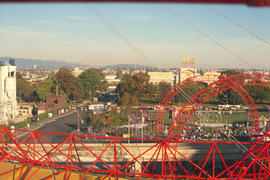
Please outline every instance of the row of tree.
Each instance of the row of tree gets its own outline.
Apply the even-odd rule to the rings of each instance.
[[[247,91],[247,92],[251,97],[254,101],[256,103],[270,103],[270,87],[264,86],[259,86],[256,85],[252,86],[243,86],[243,89]],[[229,90],[224,91],[217,96],[218,100],[219,103],[224,104],[245,104],[245,103],[241,97],[236,91],[232,89],[227,89]],[[228,77],[234,75],[241,74],[240,72],[233,70],[223,71],[222,74],[223,76]]]
[[[163,98],[170,91],[172,87],[170,83],[162,82],[158,84],[149,83],[150,78],[147,74],[143,73],[138,73],[133,75],[129,74],[125,74],[118,85],[116,91],[119,97],[118,98],[118,103],[121,105],[125,106],[134,105],[138,105],[141,101],[145,99],[150,101],[153,100],[157,99],[159,100]]]
[[[97,69],[88,69],[84,71],[77,77],[73,75],[70,69],[64,68],[60,68],[58,72],[53,75],[51,75],[46,79],[42,81],[31,84],[24,79],[20,73],[17,73],[17,97],[25,101],[44,101],[47,96],[54,94],[58,91],[60,93],[64,92],[70,100],[77,101],[84,99],[88,99],[94,96],[99,92],[105,91],[107,87],[107,83],[106,83],[104,75]]]
[[[142,73],[138,73],[138,74],[122,76],[121,82],[117,85],[117,92],[119,96],[118,103],[124,106],[133,105],[137,105],[144,100],[155,102],[160,104],[165,95],[170,91],[172,87],[170,83],[162,82],[158,84],[149,83],[150,77],[146,74]],[[222,92],[210,99],[208,103],[221,104],[245,104],[240,95],[236,93],[234,89],[229,89]],[[270,87],[254,86],[242,86],[250,95],[256,103],[270,103]],[[190,98],[196,93],[208,85],[205,83],[194,83],[194,84],[184,89],[184,90],[175,88],[179,92],[174,98],[172,103],[178,104],[186,102]],[[239,72],[232,70],[222,72],[221,76],[226,76],[228,77],[232,75],[240,74]]]
[[[32,84],[28,82],[17,72],[17,97],[26,101],[44,101],[48,95],[55,94],[58,86],[59,92],[64,91],[68,98],[71,100],[79,101],[83,99],[88,99],[97,95],[97,93],[106,91],[107,85],[104,74],[97,69],[88,69],[83,72],[76,78],[68,68],[60,68],[58,72],[53,75],[49,76],[46,80]],[[117,87],[116,91],[118,95],[118,104],[124,106],[137,105],[144,100],[160,103],[167,93],[171,90],[172,86],[170,83],[162,82],[158,84],[149,83],[150,77],[144,73],[130,74],[118,74],[121,80]],[[211,99],[209,103],[224,104],[245,104],[241,98],[232,88],[219,94]],[[268,103],[270,100],[270,87],[252,86],[244,86],[243,88],[248,92],[256,103]],[[195,83],[194,85],[190,86],[183,91],[180,89],[178,95],[173,99],[174,103],[180,103],[185,102],[197,92],[208,85],[204,83]],[[239,72],[230,70],[222,73],[223,76],[229,76],[239,74]]]

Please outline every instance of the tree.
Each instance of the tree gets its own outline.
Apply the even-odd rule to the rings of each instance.
[[[159,86],[152,83],[149,83],[146,88],[147,93],[146,93],[149,100],[153,100],[153,99],[158,97],[160,95],[159,92]]]
[[[53,90],[55,86],[54,81],[50,78],[48,78],[43,81],[37,86],[36,91],[38,98],[42,101],[44,101],[46,98],[48,96],[52,94],[53,94]]]
[[[121,80],[121,81],[118,85],[116,90],[119,95],[118,103],[125,106],[128,105],[135,105],[137,104],[139,99],[140,99],[147,94],[147,87],[149,83],[149,76],[146,74],[142,73],[138,73],[131,76],[130,74],[129,76],[125,75]]]
[[[224,104],[242,104],[243,102],[242,98],[237,94],[238,93],[233,90],[233,89],[230,89],[226,90],[218,94],[217,98],[218,98],[219,103]],[[228,77],[239,74],[241,73],[235,70],[226,70],[228,71],[223,71],[221,74],[221,76]]]
[[[23,100],[26,101],[30,101],[32,100],[32,96],[31,94],[33,93],[34,89],[32,85],[26,80],[25,80],[19,72],[17,72],[16,75],[16,87],[17,91],[16,93],[18,98]]]
[[[159,96],[163,99],[166,95],[171,89],[172,87],[170,83],[164,82],[160,82],[159,85]]]
[[[270,89],[269,87],[259,86],[246,86],[245,88],[252,98],[256,103],[269,103],[270,97]]]
[[[200,83],[194,83],[193,85],[189,86],[186,88],[182,90],[183,89],[179,89],[177,88],[175,89],[179,92],[178,93],[174,99],[175,99],[175,102],[180,103],[180,102],[184,103],[188,101],[191,97],[201,90],[207,86],[207,84],[202,82],[198,82]]]
[[[107,83],[106,83],[104,75],[97,69],[87,69],[79,75],[78,79],[78,83],[77,83],[80,88],[82,92],[83,98],[87,98],[95,96],[98,93],[96,92],[101,92],[106,90],[107,88]]]
[[[105,128],[111,127],[109,128],[114,128],[118,126],[123,125],[128,123],[128,113],[124,111],[123,111],[120,113],[117,112],[116,108],[112,108],[111,110],[105,109],[104,110],[104,111],[98,114],[94,115],[89,113],[85,114],[83,118],[84,118],[85,122],[89,125],[97,132]]]
[[[121,69],[117,69],[116,75],[118,79],[122,79],[123,74]]]
[[[76,86],[77,80],[77,78],[73,75],[72,74],[71,70],[70,70],[66,68],[60,68],[58,72],[55,74],[55,78],[57,82],[56,81],[56,85],[60,85],[60,89],[62,89],[71,100],[79,100],[80,98],[80,91],[78,87]]]

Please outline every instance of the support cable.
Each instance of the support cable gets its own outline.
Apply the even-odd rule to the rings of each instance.
[[[133,49],[135,53],[141,57],[142,59],[147,61],[151,63],[149,64],[153,64],[151,60],[146,56],[145,57],[144,53],[140,50],[130,41],[122,34],[111,24],[102,16],[92,7],[88,4],[87,3],[88,6],[87,7],[110,29],[132,49]],[[246,63],[244,64],[248,64],[246,61],[229,49],[224,46],[216,40],[210,36],[206,33],[202,31],[194,25],[187,21],[176,13],[165,6],[160,5],[163,7],[173,14],[180,18],[181,19],[187,24],[191,26],[195,29],[201,33],[209,39],[213,41],[219,46],[228,52],[240,61]],[[226,136],[234,142],[237,142],[241,144],[234,136],[233,138],[235,139],[233,140],[224,133]],[[245,152],[248,150],[244,147],[240,147],[242,146],[236,145],[244,152]],[[180,88],[176,86],[178,91],[180,92],[184,92],[186,94],[184,95],[189,97],[183,90],[179,89]],[[203,119],[208,119],[202,114],[201,115],[205,118]],[[255,159],[252,157],[251,157],[251,158]],[[263,166],[265,166],[264,163]]]
[[[212,37],[207,33],[202,30],[198,27],[187,20],[182,16],[177,13],[168,7],[163,4],[160,4],[160,6],[176,17],[183,22],[191,27],[195,30],[197,31],[209,40],[213,42],[218,46],[225,50],[228,53],[232,55],[236,59],[240,62],[245,64],[251,68],[255,68],[254,66],[249,64],[246,60],[242,58],[233,51],[230,49],[226,47],[221,43],[219,41]]]
[[[92,7],[88,4],[87,5],[87,6],[91,12],[99,18],[109,29],[113,32],[122,40],[137,54],[144,60],[148,62],[154,66],[152,67],[155,67],[150,59],[130,41],[118,30],[108,21]],[[178,91],[178,92],[183,93],[187,100],[187,97],[190,98],[186,92],[182,89],[180,89],[177,85],[176,87]],[[201,112],[201,116],[206,120],[207,123],[207,119]],[[203,35],[204,33],[207,37],[211,38],[211,37],[207,35],[207,34],[203,32]],[[186,22],[191,25],[193,24],[189,23],[186,20]],[[195,103],[196,103],[193,99],[192,101]],[[200,29],[198,29],[201,33]],[[216,42],[219,44],[217,41]],[[168,76],[167,78],[169,79]],[[201,117],[200,119],[202,120]]]
[[[13,17],[15,21],[15,22],[23,33],[28,41],[29,41],[31,46],[37,54],[40,59],[42,59],[41,53],[40,52],[32,40],[26,32],[24,28],[20,23],[15,17]],[[58,81],[55,77],[54,73],[51,73],[51,76],[58,86],[67,100],[70,105],[73,105],[72,101],[69,98],[62,87]],[[79,113],[79,117],[78,115],[79,119],[77,120],[83,123],[81,124],[84,125],[86,129],[87,128],[86,124],[83,119],[83,117],[82,119]],[[48,64],[47,64],[43,62],[43,65],[47,67],[49,70]]]
[[[240,23],[236,21],[232,18],[226,15],[220,11],[215,8],[208,5],[205,6],[207,7],[214,12],[219,15],[223,17],[229,21],[242,29],[248,33],[253,36],[257,39],[261,41],[265,44],[270,47],[270,43],[266,40],[262,38],[262,37],[255,33],[251,30],[250,29],[249,27],[245,26]]]

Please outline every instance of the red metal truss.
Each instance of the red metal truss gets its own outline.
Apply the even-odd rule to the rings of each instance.
[[[268,130],[258,141],[254,143],[254,144],[245,154],[241,160],[237,163],[236,164],[232,172],[239,179],[249,178],[258,179],[269,179],[270,177],[270,148],[270,140],[269,142],[270,136],[270,130]]]
[[[251,176],[249,171],[245,167],[249,168],[261,161],[269,167],[269,142],[259,141],[254,144],[245,142],[215,142],[209,141],[205,142],[197,141],[179,141],[143,139],[146,147],[138,152],[133,150],[129,145],[127,138],[113,137],[105,137],[42,132],[32,131],[24,131],[29,133],[23,138],[18,138],[10,132],[12,129],[5,128],[1,128],[1,136],[0,163],[6,161],[14,161],[21,163],[22,167],[5,172],[0,175],[0,179],[5,175],[20,170],[19,180],[23,175],[24,179],[31,179],[37,174],[41,168],[49,168],[58,169],[57,173],[51,175],[46,179],[50,179],[63,174],[65,179],[69,179],[71,173],[75,172],[81,174],[81,179],[84,179],[89,172],[102,174],[104,178],[111,177],[119,178],[120,177],[135,177],[139,179],[143,177],[156,178],[165,178],[176,179],[180,178],[197,179],[209,179],[228,178],[232,179],[240,177],[268,177],[269,173],[267,169],[261,165],[261,169],[256,169],[256,173]],[[227,148],[235,148],[236,144],[252,148],[246,153],[239,151],[239,157],[244,156],[242,160],[230,162],[227,158],[226,152]],[[193,160],[186,152],[184,147],[191,147],[195,144],[202,146],[202,154],[196,154],[197,160]],[[64,136],[64,141],[54,144],[46,140],[43,136],[49,134],[51,135]],[[97,140],[103,141],[103,145],[98,150],[95,145],[84,142],[85,138],[92,141]],[[36,168],[32,171],[22,173],[24,167]],[[255,154],[250,164],[247,160],[251,157],[246,154]],[[131,141],[139,140],[141,143],[141,139],[131,139]],[[269,132],[268,134],[263,137],[269,137]],[[15,130],[19,132],[24,130]]]
[[[163,128],[164,123],[163,123],[165,115],[166,110],[175,96],[180,93],[185,91],[186,88],[200,82],[209,81],[203,76],[196,76],[187,79],[179,83],[175,86],[173,88],[165,97],[162,102],[158,111],[156,119],[156,133],[157,137],[163,137],[164,127]],[[251,119],[253,123],[254,121],[258,122],[259,118],[259,115],[255,104],[253,100],[247,92],[240,86],[236,86],[232,89],[240,95],[248,107],[250,113]],[[201,95],[206,96],[204,97],[210,96],[213,94],[219,93],[215,87],[216,86],[208,86]],[[179,136],[182,134],[178,132],[180,127],[181,130],[181,126],[176,126],[176,128],[173,124],[171,127],[170,136]],[[242,79],[235,76],[233,80],[228,77],[221,77],[219,78],[227,79],[232,84],[239,82]],[[186,106],[182,108],[182,112],[187,106],[192,105],[192,107],[196,107],[198,105],[196,100],[190,99],[191,103]],[[223,85],[227,87],[227,82]],[[212,77],[206,76],[207,78],[211,78]],[[171,135],[171,133],[174,133],[174,135]],[[184,116],[188,117],[189,116],[183,115]]]
[[[255,105],[252,99],[242,86],[250,85],[269,86],[270,79],[270,75],[254,74],[243,74],[227,77],[222,77],[214,83],[209,85],[191,97],[191,98],[182,108],[176,119],[177,125],[171,127],[168,139],[132,139],[117,137],[106,137],[68,134],[21,130],[0,127],[0,167],[2,162],[14,162],[22,166],[0,173],[0,179],[8,174],[14,174],[15,171],[19,172],[18,179],[31,179],[38,174],[40,170],[44,168],[58,170],[45,178],[50,179],[60,176],[64,176],[64,179],[70,179],[72,173],[80,173],[80,179],[84,179],[90,173],[98,173],[105,179],[111,177],[117,179],[121,177],[152,178],[185,179],[270,179],[270,158],[269,154],[270,150],[270,130],[256,142],[228,142],[206,141],[186,141],[178,140],[181,134],[191,116],[202,104],[215,95],[228,89],[233,89],[241,96],[248,106],[251,113],[253,131],[255,135],[259,135],[258,113]],[[162,119],[164,118],[164,111],[178,92],[178,88],[183,89],[198,82],[189,79],[179,84],[172,89],[164,99],[158,114],[157,123],[157,133],[163,133]],[[61,136],[61,142],[53,143],[46,139],[47,135],[54,136]],[[25,135],[20,138],[13,134],[12,131],[22,131]],[[188,112],[182,110],[186,107],[192,105],[192,109]],[[144,142],[144,144],[130,144],[127,142],[136,142]],[[240,146],[246,150],[241,151],[235,146]],[[31,170],[24,171],[26,167]],[[141,149],[136,149],[138,145]],[[234,154],[234,159],[230,158]]]
[[[198,92],[192,97],[189,100],[181,109],[176,119],[177,123],[176,126],[171,126],[168,138],[169,139],[179,140],[181,134],[190,118],[201,105],[214,96],[226,90],[231,89],[235,90],[243,99],[248,106],[250,111],[255,113],[251,116],[252,122],[252,132],[253,136],[258,136],[260,131],[259,126],[258,115],[256,112],[256,107],[253,101],[248,94],[239,87],[250,85],[255,86],[253,85],[260,86],[269,86],[270,79],[270,75],[260,74],[241,74],[228,77],[222,77],[217,81],[204,88]],[[183,110],[188,107],[192,107],[188,112]]]

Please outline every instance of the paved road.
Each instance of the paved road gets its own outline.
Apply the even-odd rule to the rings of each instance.
[[[42,126],[38,127],[33,130],[37,131],[48,132],[59,133],[63,133],[70,134],[75,131],[76,131],[78,127],[77,117],[77,113],[76,111],[64,117],[59,117],[55,120],[51,122],[47,123]],[[52,143],[58,143],[65,139],[67,137],[62,135],[58,135],[42,134],[41,132],[42,137],[43,137]],[[21,138],[21,139],[25,137],[27,135],[23,135]]]
[[[77,130],[78,126],[77,117],[77,113],[75,112],[65,117],[58,118],[56,121],[48,123],[42,127],[38,128],[36,131],[48,132],[63,133],[71,134],[73,131]],[[66,138],[66,136],[59,135],[55,135],[43,134],[41,135],[50,142],[54,143],[56,142],[60,142]]]

